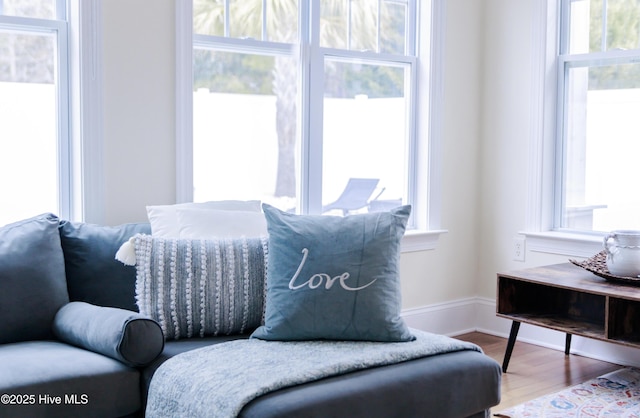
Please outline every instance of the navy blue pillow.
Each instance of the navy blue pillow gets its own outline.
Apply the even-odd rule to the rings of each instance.
[[[115,254],[123,243],[138,233],[150,234],[151,230],[149,223],[135,223],[116,226],[104,226],[86,223],[64,221],[60,222],[60,238],[64,255],[69,296],[71,301],[82,301],[96,305],[126,309],[134,311],[138,311],[135,299],[135,292],[136,272],[135,267],[125,265],[115,259]]]
[[[411,206],[402,206],[391,211],[347,216],[301,216],[284,212],[263,203],[269,236],[266,312],[265,323],[253,333],[251,337],[269,340],[309,340],[318,339],[384,341],[408,341],[415,339],[400,316],[401,300],[399,273],[400,245],[411,210]]]
[[[69,301],[65,278],[65,267],[58,229],[59,218],[52,214],[45,214],[0,227],[0,344],[23,341],[49,339],[53,337],[51,328],[56,312]]]

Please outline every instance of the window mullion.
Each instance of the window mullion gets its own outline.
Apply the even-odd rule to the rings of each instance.
[[[389,65],[396,63],[401,65],[410,64],[415,61],[415,57],[389,54],[377,54],[371,51],[352,51],[328,48],[320,48],[322,54],[333,59],[346,62],[361,61],[374,64]]]
[[[556,130],[556,138],[562,139],[555,141],[555,167],[553,199],[552,229],[556,230],[559,229],[562,223],[562,216],[564,209],[564,184],[566,157],[566,143],[567,125],[568,121],[567,106],[568,95],[566,87],[567,85],[567,70],[565,56],[559,56],[558,61],[557,81],[558,83],[557,111],[556,118],[557,123]]]
[[[55,11],[56,19],[61,20],[67,20],[67,0],[55,0]]]
[[[309,131],[308,148],[306,153],[308,161],[307,170],[308,213],[317,214],[321,213],[322,205],[322,188],[323,184],[322,180],[323,168],[323,126],[324,110],[323,106],[324,74],[324,57],[317,48],[311,48],[310,60],[309,65],[310,70],[309,85]]]
[[[561,60],[562,59],[566,66],[573,68],[574,67],[593,67],[597,66],[608,65],[632,63],[636,63],[640,61],[640,50],[616,50],[614,51],[590,53],[586,54],[560,55]]]
[[[70,90],[69,81],[68,34],[65,26],[56,32],[57,44],[57,50],[56,77],[58,85],[57,100],[57,113],[58,125],[57,129],[58,145],[58,182],[60,190],[60,196],[59,209],[60,213],[69,218],[72,211],[72,192],[71,171],[72,167],[71,160],[71,154],[69,120],[70,116],[69,105],[69,92]]]
[[[375,51],[380,53],[380,35],[381,29],[380,31],[381,20],[380,15],[381,17],[381,1],[383,0],[379,0],[377,1],[376,22],[376,47]]]
[[[417,96],[417,63],[415,62],[405,68],[405,94],[407,98],[407,119],[405,124],[408,128],[408,137],[406,154],[407,166],[405,185],[406,190],[407,202],[403,203],[413,203],[417,201],[417,169],[418,163],[416,159],[418,155],[417,142]],[[411,227],[415,228],[417,223],[415,215],[410,219]]]
[[[254,53],[259,52],[267,55],[290,54],[293,48],[292,44],[262,41],[250,39],[227,38],[209,35],[193,34],[193,48],[214,49],[217,51]]]
[[[66,27],[66,21],[58,21],[35,18],[16,16],[8,16],[0,15],[0,25],[4,28],[28,32],[47,32],[53,30],[59,30]]]
[[[559,22],[557,23],[560,27],[558,43],[558,50],[559,54],[567,54],[569,51],[569,27],[568,23],[570,20],[570,1],[561,1],[559,8]]]
[[[602,16],[601,39],[601,51],[605,52],[608,49],[607,46],[607,0],[603,0],[602,3]]]
[[[417,17],[420,12],[416,1],[409,1],[407,5],[406,22],[406,26],[407,28],[405,36],[405,55],[416,56],[417,46],[417,40],[419,37],[417,22]],[[424,5],[421,7],[429,7]]]
[[[261,38],[264,42],[268,40],[267,29],[267,2],[266,0],[262,0],[262,14],[261,18],[262,18]]]
[[[304,152],[304,158],[307,162],[306,169],[303,173],[303,179],[307,186],[305,195],[307,204],[302,207],[302,213],[320,214],[322,212],[323,138],[324,104],[324,57],[317,38],[312,38],[308,49],[309,55],[308,66],[308,76],[306,88],[308,95],[306,102],[308,103],[308,129],[306,141],[307,146]],[[316,6],[312,10],[310,22],[312,34],[319,26],[318,12],[320,8]]]
[[[229,0],[225,0],[224,3],[224,36],[229,38],[230,34],[230,2]]]

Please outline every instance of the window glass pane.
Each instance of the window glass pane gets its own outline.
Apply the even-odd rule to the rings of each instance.
[[[320,36],[320,44],[324,47],[353,50],[363,50],[403,54],[405,49],[406,19],[406,2],[397,2],[373,0],[322,0],[321,5]]]
[[[296,208],[297,160],[297,124],[296,94],[297,66],[295,60],[289,57],[221,52],[216,52],[195,48],[194,53],[193,149],[194,179],[194,201],[237,199],[245,200],[258,199],[285,210]]]
[[[298,0],[271,0],[267,2],[267,40],[277,42],[292,43],[298,40]]]
[[[385,2],[381,2],[380,37],[380,52],[400,54],[405,54],[405,44],[406,18],[407,8],[406,4],[394,2]]]
[[[404,93],[405,68],[399,67],[328,60],[325,66],[325,86],[323,136],[323,182],[322,201],[326,214],[356,213],[379,210],[397,206],[406,201],[407,149],[407,98]],[[340,196],[351,178],[362,179],[378,179],[375,188],[361,198],[358,204],[344,206],[344,203],[333,204]],[[371,200],[377,200],[371,205],[367,204]]]
[[[607,50],[624,49],[622,50],[636,49],[640,48],[640,3],[635,0],[607,0]]]
[[[298,37],[298,0],[266,0],[266,10],[263,11],[263,0],[229,0],[228,27],[228,36],[235,38],[249,38],[279,42],[290,43],[296,41]],[[221,0],[193,0],[193,11],[194,33],[208,35],[225,36],[225,2]],[[266,22],[266,30],[263,39],[263,26]]]
[[[348,19],[347,6],[348,0],[338,0],[329,2],[323,0],[321,4],[320,35],[320,42],[321,46],[343,49],[348,49]]]
[[[262,29],[262,0],[229,0],[230,14],[229,33],[230,37],[241,38],[245,38],[262,39],[261,35]]]
[[[640,142],[636,134],[640,131],[640,78],[630,74],[640,74],[640,64],[633,63],[590,68],[571,68],[567,76],[567,104],[566,153],[562,226],[567,228],[600,231],[609,231],[615,229],[640,229],[640,190],[637,186],[637,160],[640,153]],[[616,79],[614,74],[631,76]]]
[[[577,0],[570,3],[570,45],[569,52],[572,54],[603,51],[636,49],[640,48],[640,4],[635,0]]]
[[[0,0],[0,15],[27,17],[49,19],[55,19],[55,0]]]
[[[197,34],[220,36],[224,36],[224,26],[225,18],[224,1],[212,0],[193,0],[193,32]]]
[[[56,130],[57,126],[56,89],[54,78],[55,36],[50,34],[31,35],[0,30],[0,179],[0,225],[44,212],[58,213],[57,144]]]

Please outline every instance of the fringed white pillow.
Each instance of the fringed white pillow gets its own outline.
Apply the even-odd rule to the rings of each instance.
[[[154,319],[160,324],[166,339],[173,339],[247,333],[264,323],[264,302],[268,247],[266,237],[205,239],[171,239],[138,234],[123,245],[115,257],[123,263],[136,265],[136,302],[141,313]]]

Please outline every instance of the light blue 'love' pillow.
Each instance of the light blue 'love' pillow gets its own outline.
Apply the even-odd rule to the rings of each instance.
[[[402,206],[390,211],[346,216],[297,215],[283,212],[267,204],[263,204],[269,236],[266,309],[265,324],[257,329],[251,337],[269,340],[312,340],[317,339],[383,341],[395,342],[414,340],[413,336],[400,316],[401,302],[399,275],[400,245],[411,210],[410,206]]]

